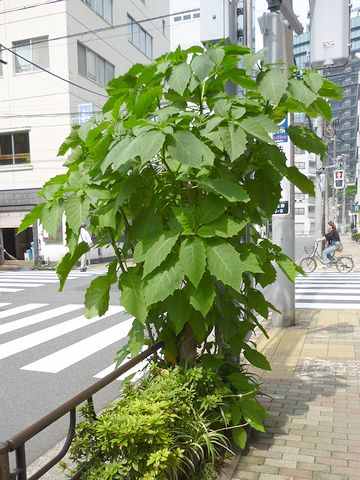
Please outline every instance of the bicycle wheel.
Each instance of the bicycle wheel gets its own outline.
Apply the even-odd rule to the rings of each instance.
[[[315,260],[311,257],[306,257],[302,259],[300,263],[300,267],[302,268],[305,273],[310,273],[314,271],[317,265]]]
[[[354,267],[354,263],[352,258],[347,256],[342,256],[337,258],[336,267],[338,271],[344,273],[348,273],[352,271]]]

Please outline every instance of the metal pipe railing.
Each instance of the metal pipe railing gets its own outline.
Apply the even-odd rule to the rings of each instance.
[[[69,449],[75,432],[76,418],[76,408],[82,403],[86,401],[93,403],[93,395],[138,364],[145,359],[157,352],[162,346],[162,342],[157,342],[146,350],[119,367],[109,374],[67,401],[52,411],[6,441],[0,443],[0,480],[27,480],[27,472],[25,448],[26,442],[48,427],[60,418],[70,413],[70,424],[67,437],[61,451],[51,460],[32,475],[28,480],[38,480],[64,457]],[[16,460],[16,468],[12,473],[10,470],[10,453],[15,451]],[[80,478],[77,473],[72,479]]]

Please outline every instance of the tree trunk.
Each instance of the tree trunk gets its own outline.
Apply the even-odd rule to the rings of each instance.
[[[186,323],[181,333],[180,338],[179,354],[178,359],[179,363],[195,363],[197,356],[197,340],[189,323]]]

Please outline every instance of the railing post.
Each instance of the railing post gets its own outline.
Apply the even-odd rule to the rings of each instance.
[[[20,480],[27,480],[26,456],[25,453],[25,444],[21,444],[15,451],[16,458],[17,474],[17,479]]]
[[[10,474],[9,457],[9,451],[7,443],[0,442],[0,480],[11,480]]]

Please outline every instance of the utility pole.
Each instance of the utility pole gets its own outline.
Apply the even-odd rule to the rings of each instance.
[[[346,232],[346,163],[345,160],[343,165],[344,175],[344,184],[342,194],[342,204],[341,231],[341,232],[344,236]]]
[[[324,217],[324,213],[326,209],[326,202],[324,194],[326,190],[326,181],[322,182],[322,175],[325,180],[326,178],[326,169],[324,174],[323,171],[323,166],[320,155],[316,155],[316,166],[315,189],[315,238],[318,239],[323,236]],[[321,117],[316,118],[316,133],[321,139],[323,135],[323,122]]]
[[[259,20],[261,30],[263,34],[268,64],[284,63],[284,74],[287,75],[288,71],[287,67],[293,64],[293,30],[297,33],[301,33],[303,29],[292,9],[292,0],[267,0],[270,11],[264,14]],[[282,196],[280,207],[272,218],[272,241],[281,247],[284,253],[293,260],[295,256],[294,202],[294,185],[285,179],[281,182],[282,190]],[[295,325],[295,285],[278,269],[277,282],[266,291],[266,298],[279,309],[280,313],[273,312],[271,322],[274,327],[286,327]],[[289,138],[282,146],[287,156],[287,162],[289,166],[294,166],[294,150]],[[285,124],[292,122],[290,116],[284,120]]]

